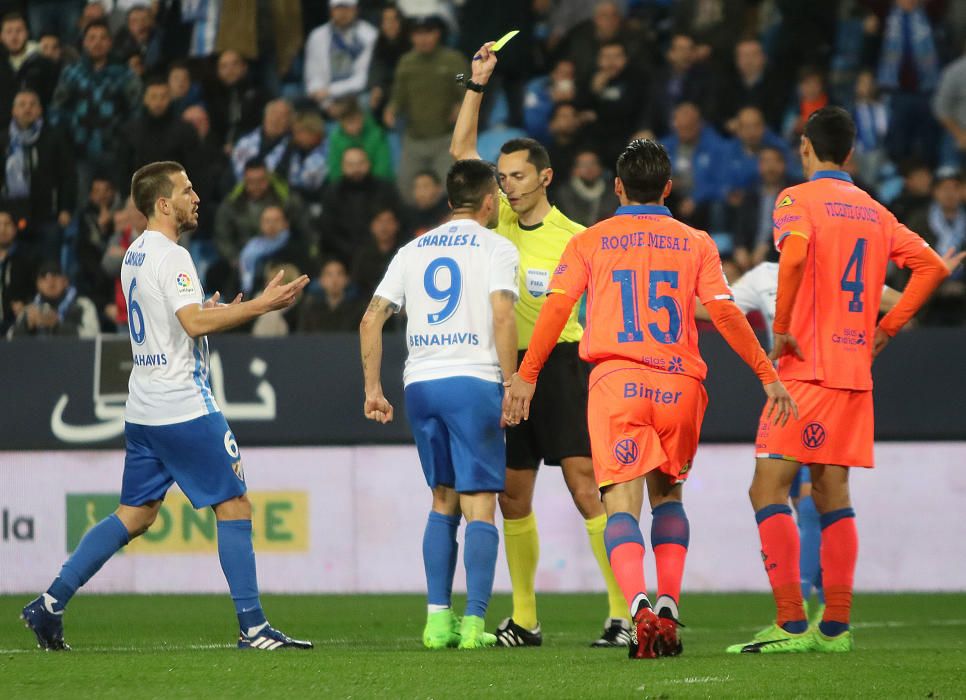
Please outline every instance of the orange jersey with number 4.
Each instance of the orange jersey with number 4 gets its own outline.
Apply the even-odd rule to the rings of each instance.
[[[611,360],[631,360],[653,370],[690,376],[702,382],[708,370],[698,350],[698,335],[694,318],[695,296],[705,303],[734,297],[723,274],[717,250],[709,235],[673,219],[667,207],[651,205],[620,206],[615,216],[574,235],[565,250],[550,285],[550,290],[576,300],[588,289],[586,326],[580,345],[581,358],[596,363]]]
[[[774,236],[779,251],[788,236],[800,236],[808,241],[808,250],[802,282],[794,302],[788,332],[796,338],[805,360],[787,354],[779,360],[779,377],[814,382],[826,387],[856,390],[872,390],[872,345],[884,281],[890,259],[901,266],[927,246],[924,240],[904,226],[883,206],[854,184],[848,174],[838,171],[818,171],[810,181],[784,190],[777,198],[774,211]]]

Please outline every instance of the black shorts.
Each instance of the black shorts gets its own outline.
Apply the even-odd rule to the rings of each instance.
[[[539,376],[528,420],[506,430],[507,468],[537,470],[541,461],[550,466],[559,466],[563,458],[575,456],[591,457],[587,418],[589,365],[580,359],[577,342],[563,342],[556,345]],[[520,351],[518,361],[522,361],[525,351]]]

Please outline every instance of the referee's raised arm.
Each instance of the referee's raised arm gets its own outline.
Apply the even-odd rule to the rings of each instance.
[[[487,42],[478,51],[471,62],[471,79],[465,83],[467,87],[454,129],[449,152],[457,160],[481,158],[477,150],[478,118],[484,90],[497,64],[496,54],[489,50],[494,42]]]

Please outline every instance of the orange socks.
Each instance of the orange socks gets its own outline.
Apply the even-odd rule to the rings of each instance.
[[[854,509],[844,508],[821,515],[822,532],[821,563],[826,602],[826,609],[823,617],[824,621],[841,623],[847,626],[849,622],[853,590],[854,573],[858,554],[858,540]]]
[[[774,504],[759,510],[756,514],[762,549],[762,558],[775,598],[777,609],[777,624],[784,627],[789,632],[805,632],[806,626],[800,583],[800,570],[799,566],[800,548],[797,528],[789,506]],[[826,597],[828,588],[826,583]]]

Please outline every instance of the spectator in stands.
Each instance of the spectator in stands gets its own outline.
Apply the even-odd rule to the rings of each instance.
[[[233,169],[236,179],[241,179],[246,163],[253,159],[258,159],[264,162],[271,172],[281,174],[279,168],[290,142],[293,113],[291,104],[286,99],[277,99],[268,103],[265,107],[261,126],[238,139],[231,156]]]
[[[687,35],[679,34],[672,37],[666,55],[666,65],[658,70],[653,76],[649,91],[649,106],[645,125],[657,135],[662,136],[668,133],[671,126],[671,118],[677,105],[688,101],[703,111],[710,86],[708,75],[704,66],[698,63],[695,45],[693,39]]]
[[[623,44],[632,63],[646,69],[648,61],[643,60],[643,47],[645,38],[638,29],[623,21],[623,9],[621,5],[611,0],[601,0],[594,5],[592,18],[574,26],[565,40],[564,56],[573,62],[576,68],[576,80],[578,85],[587,84],[598,69],[598,59],[600,48],[606,43],[617,41]]]
[[[926,227],[917,229],[936,250],[943,254],[952,251],[957,253],[966,249],[966,206],[964,202],[963,183],[959,172],[953,168],[944,168],[936,173],[932,201],[928,209]],[[926,314],[926,320],[931,323],[945,325],[963,325],[966,321],[966,285],[964,279],[963,268],[958,268],[942,284],[931,301]]]
[[[931,165],[935,163],[937,144],[937,130],[930,106],[930,95],[938,84],[940,67],[933,27],[921,6],[921,0],[896,0],[885,21],[878,70],[878,84],[889,96],[891,119],[886,151],[895,163],[911,156],[919,157]]]
[[[433,169],[443,180],[452,161],[449,152],[450,132],[456,117],[463,90],[451,77],[459,73],[468,73],[468,62],[459,52],[441,45],[443,21],[435,15],[414,20],[411,36],[414,49],[404,55],[397,66],[391,100],[384,113],[384,121],[389,128],[395,128],[398,117],[405,117],[406,123],[402,141],[402,157],[397,175],[400,191],[409,192],[412,178],[419,171]]]
[[[890,204],[890,209],[900,222],[906,223],[916,220],[922,221],[930,204],[933,181],[933,175],[931,170],[925,162],[911,157],[899,165],[899,170],[903,177],[903,186],[899,194]]]
[[[205,90],[205,97],[211,121],[211,130],[229,153],[239,138],[257,127],[265,105],[265,99],[262,93],[250,80],[248,64],[238,51],[226,50],[219,55],[217,63],[217,80]]]
[[[181,115],[189,106],[201,105],[204,101],[200,85],[192,80],[191,73],[187,63],[183,61],[175,61],[168,67],[167,80],[171,95],[171,106],[175,113]]]
[[[5,335],[34,293],[36,262],[30,251],[18,242],[18,230],[13,217],[9,212],[0,209],[0,334]]]
[[[392,4],[382,8],[379,34],[373,52],[368,79],[370,109],[377,120],[382,121],[382,113],[389,100],[396,68],[403,55],[411,49],[408,26],[399,9]]]
[[[126,199],[130,186],[130,178],[137,169],[151,162],[172,160],[181,163],[190,179],[199,167],[200,143],[196,131],[171,108],[171,91],[166,77],[157,73],[146,81],[142,100],[143,110],[140,115],[132,119],[123,127],[118,136],[117,177],[116,185],[121,197]]]
[[[736,117],[735,139],[724,142],[724,191],[728,193],[748,191],[756,187],[759,181],[759,154],[762,148],[769,147],[783,151],[786,162],[789,155],[785,143],[779,136],[768,129],[761,111],[757,107],[749,106],[740,110]]]
[[[587,84],[581,87],[580,103],[582,107],[593,112],[597,117],[588,127],[588,136],[594,143],[605,163],[614,163],[627,144],[629,135],[641,120],[645,99],[644,77],[629,64],[626,49],[618,40],[601,44],[598,56],[598,69]]]
[[[263,161],[254,158],[245,165],[242,180],[218,207],[215,223],[214,242],[221,257],[232,267],[236,266],[241,248],[252,238],[259,235],[261,215],[267,206],[277,206],[282,208],[288,220],[299,235],[305,236],[308,230],[304,223],[304,208],[299,197],[290,191],[284,180],[271,173]],[[229,288],[229,282],[219,286],[224,290]]]
[[[290,143],[278,170],[286,177],[289,186],[307,202],[320,202],[324,183],[328,174],[327,155],[327,145],[325,141],[325,125],[321,116],[314,110],[297,113],[293,121]]]
[[[717,126],[729,132],[734,132],[736,115],[742,107],[750,106],[757,107],[763,114],[768,127],[777,133],[781,130],[783,117],[790,95],[788,81],[771,70],[766,53],[760,41],[754,37],[739,41],[734,50],[734,70],[716,81],[714,119]]]
[[[711,221],[711,205],[722,197],[721,166],[723,159],[724,144],[713,128],[703,123],[700,109],[694,103],[684,102],[676,107],[673,114],[673,133],[662,141],[670,156],[674,184],[675,208],[679,217],[697,227],[707,229]]]
[[[0,133],[0,153],[5,154],[5,166],[0,173],[0,194],[9,212],[17,219],[25,219],[32,235],[34,246],[40,248],[43,255],[51,256],[59,253],[60,230],[68,226],[77,204],[77,180],[71,146],[63,132],[45,122],[39,96],[30,89],[18,92],[13,102],[12,119],[9,128]]]
[[[376,177],[389,180],[393,178],[392,158],[387,135],[372,116],[363,112],[354,97],[345,101],[338,124],[330,137],[328,151],[328,164],[330,181],[337,182],[342,176],[341,163],[344,152],[349,148],[362,148],[369,158],[372,174]]]
[[[64,64],[65,60],[63,47],[59,35],[48,30],[43,32],[39,35],[38,44],[40,54],[54,64],[56,73],[58,77]]]
[[[36,295],[23,309],[9,332],[9,338],[56,335],[88,338],[96,336],[99,330],[98,314],[96,308],[91,300],[78,294],[56,261],[46,261],[39,266],[36,279]]]
[[[368,301],[361,299],[352,299],[348,294],[350,280],[345,263],[341,259],[332,257],[323,261],[317,282],[322,294],[305,296],[299,309],[298,330],[303,333],[356,332]]]
[[[369,234],[368,226],[376,212],[388,208],[398,213],[403,210],[397,190],[391,182],[374,177],[371,172],[371,165],[365,151],[360,148],[349,148],[343,154],[342,167],[343,177],[328,189],[323,199],[322,226],[323,245],[327,254],[340,256],[345,260],[351,260],[358,249],[368,240]]]
[[[532,79],[527,86],[524,104],[524,125],[528,134],[546,145],[551,141],[549,126],[556,107],[563,103],[573,103],[577,97],[577,88],[575,78],[575,67],[572,61],[564,59],[557,62],[549,74]]]
[[[308,38],[305,49],[305,90],[325,111],[329,112],[334,100],[344,97],[356,97],[366,89],[372,56],[378,33],[374,26],[358,17],[358,0],[329,0],[330,18],[328,22],[312,31]]]
[[[588,114],[579,112],[573,103],[559,103],[554,108],[549,125],[551,140],[547,148],[550,159],[555,171],[562,173],[571,173],[578,152],[585,144],[582,136],[584,123],[584,119],[592,121],[594,115],[582,116]],[[550,186],[550,191],[554,192],[559,184],[555,179]]]
[[[673,31],[678,34],[688,35],[696,41],[695,54],[698,61],[707,61],[713,57],[721,61],[732,54],[736,42],[741,35],[746,13],[746,0],[677,0],[673,5]]]
[[[297,236],[291,232],[288,220],[282,208],[275,205],[269,205],[262,211],[259,222],[259,234],[246,242],[239,255],[239,267],[240,288],[245,297],[250,297],[256,288],[261,288],[271,278],[263,274],[263,270],[269,266],[284,264],[291,264],[301,270],[308,268],[308,252]]]
[[[855,148],[852,157],[862,178],[868,182],[877,182],[880,172],[887,159],[884,146],[889,124],[889,109],[880,97],[873,72],[869,70],[863,70],[857,75],[852,113],[856,126]]]
[[[233,176],[229,160],[220,142],[211,131],[209,116],[205,108],[199,104],[185,108],[181,118],[194,129],[198,139],[198,151],[195,161],[195,170],[189,174],[193,185],[202,203],[199,209],[199,224],[191,239],[211,239],[216,206],[232,188]]]
[[[362,296],[367,299],[372,295],[385,273],[401,242],[401,226],[397,213],[390,207],[377,212],[369,223],[369,239],[356,253],[353,260],[351,278]]]
[[[612,179],[606,178],[597,151],[590,149],[583,149],[577,153],[571,176],[555,190],[556,206],[570,219],[586,226],[590,226],[606,218],[613,216],[619,205],[618,198],[614,192]]]
[[[766,259],[773,250],[773,215],[778,194],[785,188],[792,184],[787,175],[786,161],[787,153],[785,149],[771,146],[763,146],[757,155],[758,181],[754,187],[744,193],[733,212],[733,226],[734,245],[733,260],[743,273]]]
[[[93,20],[83,31],[83,58],[63,70],[51,103],[52,122],[64,127],[73,144],[79,164],[79,186],[82,192],[89,186],[91,173],[97,167],[114,169],[116,135],[121,127],[134,112],[139,102],[140,81],[126,66],[110,63],[111,39],[106,22]]]
[[[133,69],[131,62],[132,58],[136,58],[145,71],[153,71],[162,63],[161,42],[161,36],[155,25],[154,14],[147,4],[138,4],[130,7],[126,13],[125,26],[116,33],[114,44],[114,51],[119,62],[127,63]]]
[[[17,3],[27,6],[27,16],[30,26],[36,31],[49,32],[59,37],[63,36],[64,41],[73,42],[77,37],[77,32],[83,4],[75,0],[30,0],[30,3]]]
[[[435,171],[424,171],[417,174],[413,180],[411,199],[413,203],[408,215],[408,221],[412,237],[417,237],[439,225],[448,218],[451,210],[441,181]]]
[[[102,260],[114,231],[114,215],[119,206],[119,200],[115,186],[107,173],[99,173],[94,175],[85,205],[79,214],[77,236],[75,243],[75,253],[77,264],[77,282],[80,293],[92,299],[98,308],[102,308],[112,300],[113,288],[112,279],[103,273]]]
[[[796,99],[785,120],[784,134],[790,142],[796,142],[803,132],[805,123],[812,113],[827,105],[829,101],[825,83],[825,76],[820,70],[814,67],[808,66],[800,70],[797,90]]]
[[[938,87],[933,99],[933,109],[935,116],[946,131],[946,143],[944,155],[958,152],[958,161],[962,168],[966,168],[966,52],[959,58],[946,66],[940,77]]]
[[[25,19],[19,12],[5,14],[0,22],[0,129],[4,129],[10,120],[10,108],[17,92],[24,89],[29,89],[36,92],[45,108],[49,104],[58,76],[57,66],[42,55],[39,45],[30,39]]]

